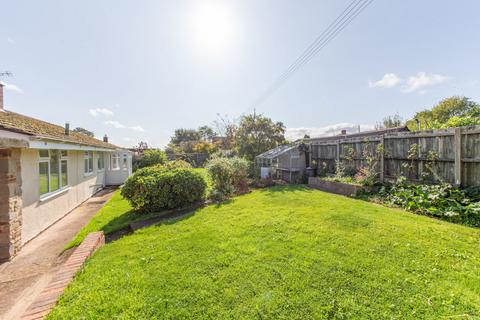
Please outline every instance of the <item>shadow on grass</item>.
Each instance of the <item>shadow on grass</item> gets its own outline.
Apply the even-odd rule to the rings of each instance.
[[[173,224],[191,217],[200,209],[207,205],[204,203],[199,203],[191,206],[177,209],[166,210],[158,212],[146,213],[142,213],[137,211],[131,210],[120,216],[113,219],[107,224],[100,229],[106,233],[106,242],[108,243],[116,240],[126,235],[129,235],[140,229],[154,225]]]
[[[301,184],[303,185],[293,185],[275,186],[264,188],[259,190],[264,193],[289,193],[298,191],[311,193],[309,192],[314,192],[314,190],[305,185]]]

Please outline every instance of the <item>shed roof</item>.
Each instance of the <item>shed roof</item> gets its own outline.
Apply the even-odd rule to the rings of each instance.
[[[257,158],[272,159],[277,157],[285,152],[297,147],[297,145],[288,144],[286,145],[282,145],[267,151],[255,157]]]
[[[53,124],[40,120],[13,112],[4,110],[0,110],[0,129],[25,134],[39,138],[64,142],[68,143],[72,143],[111,149],[117,149],[120,147],[83,134],[71,131],[67,136],[65,133],[65,128],[61,126]]]

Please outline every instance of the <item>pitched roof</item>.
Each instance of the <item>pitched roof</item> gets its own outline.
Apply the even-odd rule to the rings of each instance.
[[[40,138],[65,142],[112,149],[117,149],[118,147],[112,144],[104,142],[98,139],[79,133],[70,131],[69,135],[65,135],[65,128],[61,126],[56,125],[40,120],[6,110],[2,111],[0,109],[0,129],[34,136]]]
[[[256,158],[272,159],[277,157],[286,152],[294,148],[299,147],[295,144],[285,144],[287,145],[282,145],[267,151],[261,154],[256,156]]]

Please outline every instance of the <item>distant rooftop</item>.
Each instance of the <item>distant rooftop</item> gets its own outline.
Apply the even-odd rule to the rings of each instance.
[[[354,138],[383,135],[383,134],[399,132],[405,132],[410,130],[405,126],[400,126],[400,127],[380,129],[378,130],[372,130],[366,131],[350,134],[343,134],[313,138],[305,139],[306,142],[317,142],[335,140],[347,138]]]

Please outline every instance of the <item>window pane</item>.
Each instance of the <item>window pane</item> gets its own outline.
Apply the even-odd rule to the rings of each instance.
[[[119,168],[119,155],[115,154],[113,155],[112,156],[112,169],[114,170],[118,170]]]
[[[39,165],[39,185],[40,195],[44,194],[49,192],[48,171],[48,162],[40,162]]]
[[[50,158],[50,191],[54,191],[59,189],[60,187],[59,163],[59,152],[57,151],[51,151]]]
[[[91,153],[88,160],[89,160],[89,172],[93,172],[93,156]]]
[[[61,183],[62,187],[68,185],[68,161],[66,160],[62,160],[61,163]]]
[[[103,153],[99,153],[98,155],[98,159],[97,164],[99,170],[103,170],[104,168],[104,157]]]
[[[86,157],[84,160],[84,173],[88,173],[88,160]]]
[[[61,153],[61,157],[68,157],[68,152],[66,150],[62,150]]]

